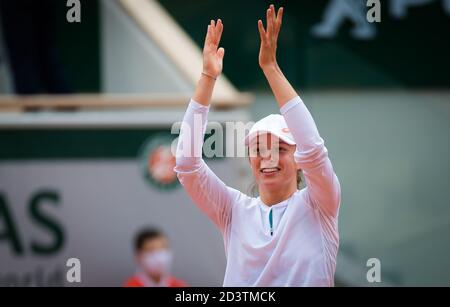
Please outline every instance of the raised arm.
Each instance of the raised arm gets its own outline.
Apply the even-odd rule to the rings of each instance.
[[[223,68],[224,48],[218,48],[223,30],[223,22],[218,18],[217,24],[213,19],[208,26],[203,49],[203,66],[201,75],[199,79],[193,96],[189,104],[183,119],[177,150],[177,163],[176,172],[190,172],[194,171],[200,167],[202,160],[202,153],[203,139],[207,123],[207,118],[211,99],[216,80],[221,73]]]
[[[194,95],[189,104],[183,119],[177,149],[175,170],[180,181],[187,193],[193,201],[216,225],[225,236],[231,220],[231,212],[232,206],[241,193],[225,185],[212,171],[206,164],[202,158],[203,140],[207,124],[207,118],[209,110],[209,105],[216,79],[221,74],[224,54],[224,48],[218,48],[223,28],[220,18],[217,22],[212,21],[208,28],[203,53],[203,70],[195,91]]]
[[[297,146],[295,157],[297,164],[303,171],[306,180],[307,188],[307,194],[311,202],[320,208],[325,213],[329,216],[337,216],[340,200],[340,184],[335,174],[323,140],[320,136],[314,121],[310,113],[301,99],[283,74],[276,60],[277,42],[282,23],[283,13],[283,8],[279,9],[277,14],[275,14],[275,9],[272,4],[266,13],[267,25],[265,29],[261,20],[257,21],[261,40],[261,44],[259,56],[259,64],[271,88],[277,102],[289,128],[296,142]]]
[[[285,103],[298,95],[286,78],[278,65],[276,57],[278,37],[281,29],[284,9],[282,8],[279,9],[277,15],[275,15],[275,9],[272,4],[266,13],[267,24],[265,29],[261,20],[258,20],[258,26],[261,42],[259,56],[259,64],[264,74],[268,81],[276,100],[281,108]]]
[[[193,100],[205,106],[209,105],[216,79],[221,74],[223,66],[223,61],[225,50],[219,46],[223,30],[223,22],[218,18],[217,24],[213,19],[208,26],[204,44],[203,55],[203,70],[202,75],[199,80],[193,97]]]

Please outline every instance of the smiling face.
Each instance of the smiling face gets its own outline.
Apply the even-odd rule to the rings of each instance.
[[[271,134],[265,134],[257,136],[250,144],[249,147],[250,162],[254,177],[257,183],[259,191],[265,190],[269,192],[274,191],[279,191],[288,187],[297,186],[297,172],[298,168],[294,159],[295,145],[289,145],[277,137]]]

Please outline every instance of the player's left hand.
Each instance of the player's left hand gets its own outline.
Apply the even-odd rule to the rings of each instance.
[[[266,22],[267,24],[265,29],[261,20],[258,20],[258,27],[260,35],[261,42],[259,56],[259,64],[262,69],[272,66],[277,64],[276,57],[277,44],[278,38],[282,23],[283,13],[283,7],[279,8],[278,12],[279,13],[275,14],[275,9],[274,5],[270,5],[270,6],[266,13]]]
[[[224,48],[220,47],[219,46],[223,30],[223,23],[219,18],[217,21],[211,20],[210,24],[208,27],[203,50],[203,72],[214,77],[216,77],[221,74],[223,67],[223,60],[225,51]]]

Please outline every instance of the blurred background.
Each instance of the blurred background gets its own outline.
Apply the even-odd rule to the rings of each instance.
[[[341,244],[337,261],[336,284],[340,286],[450,286],[450,143],[450,0],[381,0],[381,23],[367,23],[365,0],[276,1],[138,0],[0,0],[0,286],[122,286],[127,278],[136,272],[133,241],[138,231],[149,225],[165,231],[174,255],[173,274],[191,286],[221,286],[226,262],[222,238],[214,226],[192,203],[178,183],[172,169],[175,161],[168,150],[176,135],[170,133],[173,123],[180,121],[201,71],[201,50],[207,24],[211,19],[222,18],[225,28],[221,43],[226,49],[224,72],[217,83],[210,120],[224,124],[228,121],[254,121],[279,110],[258,64],[259,38],[256,21],[263,18],[269,4],[286,7],[278,50],[278,62],[287,77],[298,91],[315,118],[342,186],[342,199],[339,222]],[[245,158],[211,158],[207,162],[228,185],[248,193],[252,181],[250,169]],[[79,258],[81,266],[81,283],[69,283],[66,278],[68,258]],[[381,265],[381,283],[369,283],[367,260],[377,258]]]

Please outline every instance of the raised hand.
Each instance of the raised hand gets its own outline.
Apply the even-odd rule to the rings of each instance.
[[[264,28],[262,20],[258,20],[258,27],[260,35],[261,41],[259,56],[259,64],[262,69],[272,66],[277,64],[276,56],[277,44],[278,38],[282,23],[283,11],[283,7],[279,8],[278,12],[279,13],[275,14],[275,9],[274,5],[270,5],[270,6],[266,13],[266,28]]]
[[[214,78],[221,74],[223,66],[224,48],[219,48],[219,46],[223,30],[223,24],[221,19],[217,19],[217,24],[213,19],[208,27],[203,50],[203,73],[210,76]]]

